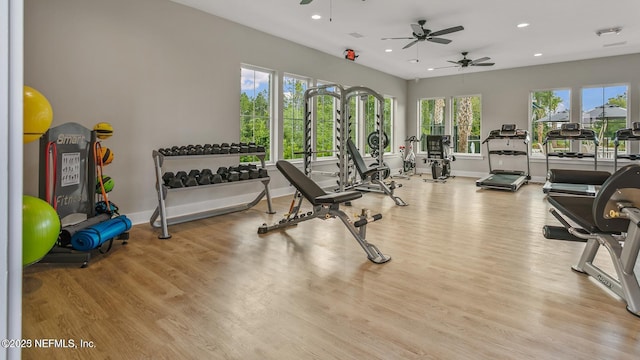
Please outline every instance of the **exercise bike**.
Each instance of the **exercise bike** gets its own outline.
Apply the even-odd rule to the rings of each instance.
[[[411,136],[404,141],[409,144],[399,146],[399,150],[403,164],[399,174],[394,177],[408,178],[412,175],[415,175],[417,170],[416,165],[416,156],[414,150],[414,143],[418,142],[416,136]]]

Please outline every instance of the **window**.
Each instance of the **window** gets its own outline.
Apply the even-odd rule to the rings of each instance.
[[[270,160],[271,144],[270,137],[271,133],[272,117],[272,99],[271,94],[273,73],[268,71],[247,66],[242,66],[241,71],[240,118],[240,142],[254,142],[258,145],[264,146],[266,150],[265,160]],[[242,157],[240,161],[253,161],[252,157]]]
[[[393,135],[394,113],[393,108],[394,110],[394,99],[390,97],[385,97],[384,100],[385,101],[383,110],[384,112],[384,132],[388,135],[389,139],[389,145],[385,148],[385,152],[391,152],[392,143]]]
[[[570,89],[551,89],[531,92],[530,102],[531,106],[531,132],[532,156],[544,156],[544,150],[543,144],[548,131],[560,128],[561,124],[571,121],[570,110],[570,103],[571,93]],[[554,140],[548,145],[555,150],[560,149],[564,149],[568,152],[568,141],[562,140]]]
[[[385,152],[391,152],[392,126],[392,106],[393,100],[390,98],[384,98],[384,104],[378,104],[376,97],[369,95],[363,99],[364,118],[365,126],[365,136],[368,137],[371,133],[376,131],[377,125],[380,120],[379,105],[382,105],[383,129],[389,140],[388,145],[384,148]],[[365,147],[365,153],[372,153],[367,140]]]
[[[283,79],[283,153],[284,159],[294,159],[303,158],[304,144],[305,102],[304,99],[304,93],[308,87],[309,79],[289,75],[285,75]]]
[[[359,127],[358,114],[359,114],[357,106],[358,102],[358,97],[354,96],[348,99],[348,105],[347,103],[348,108],[347,112],[348,114],[348,118],[344,119],[343,118],[343,122],[348,122],[349,126],[349,133],[350,137],[356,146],[358,145],[358,138],[359,130],[358,132]],[[343,140],[345,147],[347,142]]]
[[[335,122],[337,111],[336,107],[338,101],[334,96],[328,95],[318,95],[316,98],[316,117],[315,134],[316,138],[314,151],[317,152],[316,157],[331,157],[335,156]],[[327,92],[335,92],[335,87],[327,88]]]
[[[629,127],[627,120],[627,103],[628,85],[613,85],[611,86],[595,87],[583,88],[581,96],[582,102],[582,127],[594,130],[598,137],[600,144],[598,150],[598,158],[613,158],[615,134],[617,130]],[[617,151],[626,152],[626,144],[622,143]]]
[[[427,146],[426,139],[427,135],[445,135],[445,107],[446,105],[445,98],[434,98],[430,99],[421,99],[418,104],[419,120],[419,132],[421,148],[422,153],[427,151],[426,146]]]
[[[455,97],[453,100],[453,142],[454,152],[459,153],[470,153],[468,154],[480,153],[481,135],[481,99],[479,95],[467,96]]]

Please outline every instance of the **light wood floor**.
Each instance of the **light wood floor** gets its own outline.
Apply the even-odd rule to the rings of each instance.
[[[368,240],[394,259],[387,264],[373,265],[339,220],[310,220],[286,231],[257,235],[259,224],[276,222],[289,207],[290,196],[273,200],[277,215],[267,215],[264,201],[252,210],[169,227],[173,239],[158,240],[158,231],[145,224],[133,227],[129,245],[116,247],[106,256],[95,259],[87,269],[39,264],[24,270],[23,338],[85,339],[95,342],[95,348],[73,349],[25,349],[23,359],[448,359],[640,359],[640,319],[628,313],[622,303],[585,276],[572,272],[569,267],[577,260],[585,244],[546,240],[540,235],[543,224],[554,222],[539,185],[528,184],[515,193],[475,188],[474,179],[454,178],[443,184],[425,183],[415,176],[395,192],[411,205],[398,208],[388,196],[367,194],[346,211],[351,214],[365,207],[382,213],[384,218],[368,227]],[[601,256],[604,268],[609,266],[608,256]]]

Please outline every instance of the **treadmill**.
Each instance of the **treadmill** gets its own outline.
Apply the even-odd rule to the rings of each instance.
[[[492,130],[489,135],[482,143],[487,145],[489,169],[489,175],[476,181],[476,186],[483,188],[503,190],[516,191],[531,179],[530,172],[528,146],[530,139],[528,131],[521,129],[517,129],[515,124],[503,124],[499,130]],[[526,171],[508,170],[503,170],[493,169],[491,160],[493,156],[522,156],[526,157]],[[511,140],[522,140],[524,145],[524,150],[504,149],[491,149],[490,143],[495,140],[503,140],[499,142],[508,146]]]
[[[640,160],[640,154],[635,154],[629,153],[619,154],[619,147],[622,141],[628,142],[631,141],[640,141],[640,122],[633,122],[631,128],[617,130],[615,134],[614,145],[614,171],[617,171],[618,167],[618,159]]]
[[[599,142],[596,133],[590,129],[582,129],[579,123],[563,123],[561,128],[549,131],[546,136],[544,142],[546,158],[547,180],[543,187],[544,194],[579,196],[592,197],[596,195],[599,188],[610,175],[609,172],[597,170],[597,153]],[[594,158],[594,170],[583,170],[549,169],[549,157],[568,158]],[[581,141],[585,140],[594,142],[594,152],[588,153],[565,151],[558,152],[550,150],[550,143],[554,140],[568,140],[571,142],[575,140]]]

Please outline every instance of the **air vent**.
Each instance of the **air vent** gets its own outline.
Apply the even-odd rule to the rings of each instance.
[[[364,37],[363,35],[356,32],[352,32],[354,33],[349,33],[349,35],[355,38],[360,38]]]

